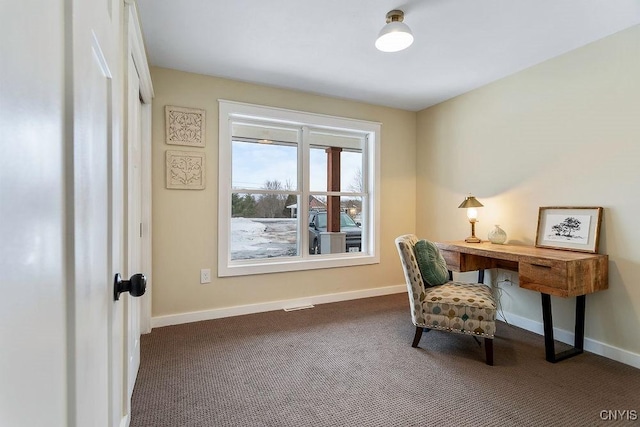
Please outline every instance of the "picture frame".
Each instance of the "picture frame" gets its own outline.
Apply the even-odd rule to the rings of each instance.
[[[540,207],[539,211],[535,247],[556,249],[590,253],[597,253],[599,246],[599,235],[603,211],[603,207]]]

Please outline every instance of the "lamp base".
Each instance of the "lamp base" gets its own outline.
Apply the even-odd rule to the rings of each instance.
[[[481,243],[481,240],[475,236],[475,224],[478,220],[475,218],[471,218],[469,219],[471,226],[471,235],[465,239],[465,242],[470,243]]]

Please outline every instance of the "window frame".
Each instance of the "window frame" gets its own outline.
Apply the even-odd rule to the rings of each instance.
[[[219,99],[219,121],[218,242],[218,277],[236,276],[376,264],[380,262],[380,145],[381,123],[305,112]],[[350,196],[361,195],[366,201],[363,205],[364,224],[362,247],[362,252],[314,255],[308,255],[308,225],[309,210],[308,203],[299,203],[298,213],[299,255],[292,257],[269,258],[231,261],[231,194],[238,191],[232,188],[232,124],[234,120],[262,122],[298,127],[302,129],[298,152],[297,192],[301,201],[308,200],[309,195],[325,194],[341,196]],[[310,191],[310,178],[308,173],[310,162],[310,143],[309,132],[319,130],[360,134],[365,138],[362,149],[363,159],[363,174],[365,193],[342,192],[322,192]]]

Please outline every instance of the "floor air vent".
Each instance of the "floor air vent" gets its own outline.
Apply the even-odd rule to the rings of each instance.
[[[314,305],[310,304],[306,305],[284,308],[283,310],[287,312],[300,310],[314,308]]]

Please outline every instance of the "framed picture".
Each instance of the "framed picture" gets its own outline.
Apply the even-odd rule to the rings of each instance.
[[[598,253],[599,234],[603,211],[603,207],[540,207],[539,212],[535,247],[558,249],[592,253]]]

